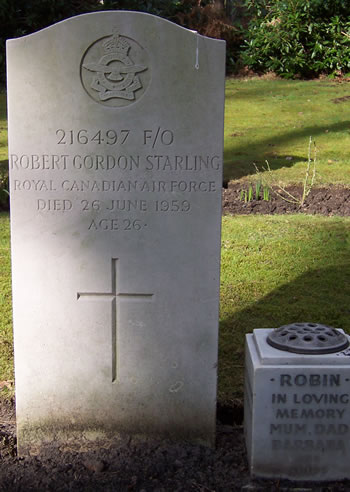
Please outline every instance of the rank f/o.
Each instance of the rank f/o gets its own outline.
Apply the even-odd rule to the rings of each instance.
[[[159,126],[158,129],[154,131],[155,130],[144,130],[144,142],[143,140],[144,145],[151,145],[153,150],[157,143],[160,143],[164,145],[164,146],[168,146],[172,144],[174,140],[174,135],[172,131],[170,130],[163,130]]]

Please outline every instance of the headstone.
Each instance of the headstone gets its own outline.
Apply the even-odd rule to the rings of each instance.
[[[217,358],[224,90],[225,42],[203,37],[158,17],[142,13],[109,11],[73,17],[39,32],[7,43],[8,77],[9,149],[11,208],[16,397],[19,452],[51,439],[71,440],[75,438],[108,440],[112,436],[126,434],[185,440],[210,444],[214,443]]]
[[[335,353],[306,355],[281,350],[270,345],[266,339],[275,331],[270,329],[259,329],[246,336],[245,408],[244,413],[245,436],[251,473],[254,477],[284,478],[295,480],[311,480],[318,481],[350,478],[350,474],[348,462],[350,453],[350,352],[348,348]],[[329,329],[315,335],[321,345],[325,343],[322,339]],[[301,334],[308,343],[310,337],[307,333]],[[336,330],[342,335],[343,330]]]

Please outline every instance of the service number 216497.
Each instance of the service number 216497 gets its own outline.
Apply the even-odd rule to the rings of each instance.
[[[122,145],[126,142],[130,134],[130,130],[123,130],[117,131],[112,129],[108,130],[99,130],[96,132],[90,132],[86,129],[74,130],[69,130],[60,129],[56,130],[57,144],[60,145],[67,145],[80,144],[85,145],[89,143],[92,143],[100,145],[102,144],[113,145],[117,144]]]

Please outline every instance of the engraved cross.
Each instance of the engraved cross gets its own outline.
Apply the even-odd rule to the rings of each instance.
[[[127,293],[119,292],[117,287],[118,271],[118,258],[112,258],[111,281],[111,292],[107,293],[102,292],[77,292],[77,300],[83,300],[96,301],[107,300],[111,301],[112,313],[112,383],[118,380],[118,359],[117,355],[118,341],[118,315],[119,307],[118,302],[123,299],[148,301],[152,300],[154,294],[138,293]]]

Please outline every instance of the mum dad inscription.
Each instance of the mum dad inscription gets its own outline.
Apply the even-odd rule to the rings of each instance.
[[[350,414],[349,337],[339,330],[323,325],[311,323],[297,323],[287,326],[296,330],[300,340],[305,340],[305,345],[311,344],[314,353],[298,353],[294,351],[284,351],[268,343],[268,337],[282,332],[287,346],[289,339],[298,338],[284,327],[275,330],[271,329],[258,329],[246,336],[245,420],[245,435],[251,474],[255,476],[319,481],[349,479],[348,459],[349,455]],[[335,351],[331,352],[326,338],[333,340]]]
[[[10,169],[14,323],[17,420],[20,453],[53,437],[63,440],[104,439],[123,433],[214,443],[219,285],[220,231],[225,48],[223,42],[206,38],[152,15],[130,12],[104,12],[71,18],[35,34],[8,42],[9,165]]]

